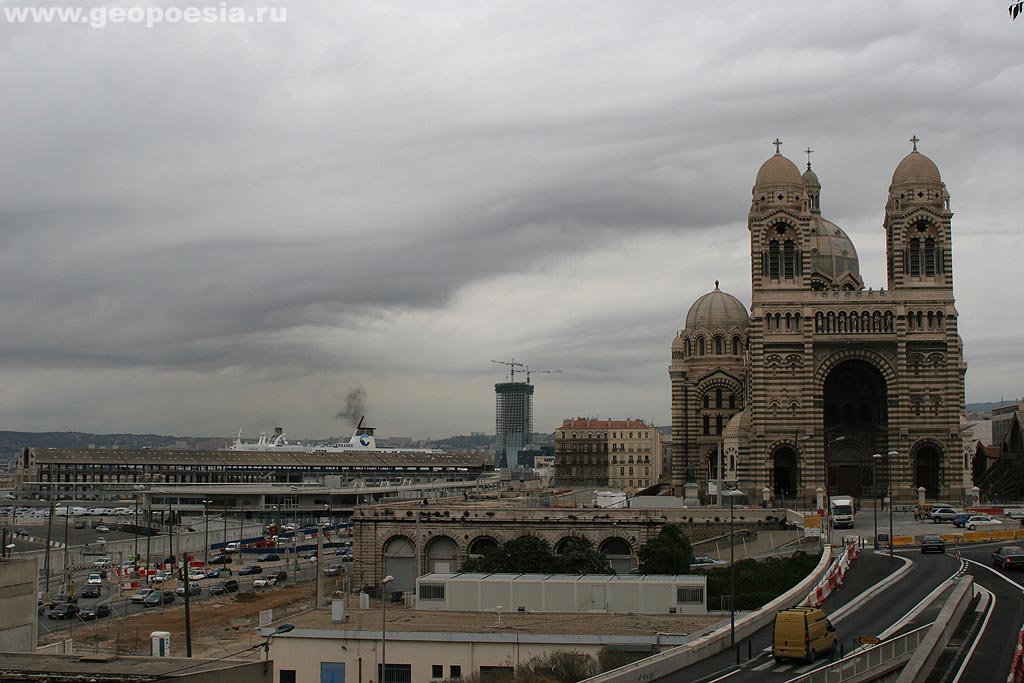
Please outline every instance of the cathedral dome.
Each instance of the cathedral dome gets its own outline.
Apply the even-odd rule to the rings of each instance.
[[[900,162],[894,172],[892,179],[892,186],[906,184],[915,186],[925,184],[942,184],[939,170],[933,161],[915,149]]]
[[[698,298],[691,307],[686,317],[685,328],[691,330],[700,328],[709,329],[730,329],[734,327],[745,327],[749,325],[749,314],[742,302],[735,297],[720,290],[716,280],[715,290]]]
[[[811,169],[808,164],[808,169],[802,174],[802,181],[807,188],[815,188],[820,189],[820,182],[816,174]]]
[[[833,283],[837,283],[847,275],[860,282],[859,262],[856,250],[852,241],[846,233],[835,224],[817,215],[810,223],[810,256],[812,272],[826,277]]]
[[[778,152],[763,163],[758,171],[755,182],[755,188],[762,187],[789,184],[795,184],[802,187],[803,181],[797,166],[790,160]]]

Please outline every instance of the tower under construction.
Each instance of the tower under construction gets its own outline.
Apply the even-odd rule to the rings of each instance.
[[[502,468],[514,468],[518,466],[518,454],[529,443],[533,430],[533,400],[534,386],[526,382],[506,382],[495,384],[496,400],[496,424],[495,465]]]

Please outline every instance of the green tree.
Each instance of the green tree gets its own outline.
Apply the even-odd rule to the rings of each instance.
[[[555,571],[564,574],[610,574],[614,573],[605,555],[596,550],[592,541],[586,537],[571,536],[563,542],[561,552],[556,555]]]
[[[689,540],[679,525],[671,524],[665,524],[655,538],[650,540],[642,546],[638,552],[639,565],[638,572],[642,574],[687,574],[694,557],[692,548]]]

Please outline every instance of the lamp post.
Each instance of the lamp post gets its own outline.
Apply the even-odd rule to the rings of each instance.
[[[381,595],[382,617],[382,636],[381,669],[378,679],[381,683],[387,683],[386,662],[386,606],[387,602],[386,591],[386,586],[394,581],[394,576],[388,575],[381,580]]]
[[[209,544],[209,505],[214,501],[204,499],[202,502],[204,506],[204,566],[208,560],[210,547]]]
[[[878,542],[877,538],[878,534],[878,509],[879,489],[877,484],[877,480],[873,475],[872,479],[875,491],[874,500],[874,524],[873,547],[877,552],[878,546]],[[881,454],[875,453],[872,457],[877,464],[883,457]]]
[[[294,624],[286,623],[276,627],[274,631],[267,635],[266,639],[262,645],[265,657],[264,660],[264,673],[267,673],[269,666],[269,658],[270,640],[275,635],[286,633],[291,631],[295,628]]]
[[[735,537],[734,514],[734,498],[738,495],[744,495],[736,490],[730,490],[727,494],[729,498],[730,506],[730,647],[735,647]]]
[[[891,474],[892,470],[892,460],[899,455],[898,451],[892,450],[887,452],[887,483],[889,503],[889,512],[890,542],[889,546],[890,566],[894,563],[893,551],[893,514],[894,500]]]

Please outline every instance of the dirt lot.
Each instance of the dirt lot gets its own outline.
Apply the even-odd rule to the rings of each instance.
[[[260,640],[254,632],[260,610],[273,609],[279,614],[292,613],[309,606],[311,588],[306,584],[294,584],[278,589],[239,593],[222,600],[207,599],[190,605],[192,632],[193,656],[214,658],[258,644]],[[178,604],[168,608],[149,610],[123,618],[115,617],[92,622],[74,624],[72,636],[78,652],[119,652],[123,654],[149,654],[149,634],[153,631],[170,631],[172,650],[176,656],[185,656],[184,605]],[[70,631],[62,626],[58,631],[41,640],[41,644],[65,640]],[[239,656],[257,658],[259,650]]]

